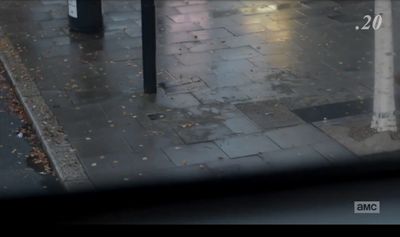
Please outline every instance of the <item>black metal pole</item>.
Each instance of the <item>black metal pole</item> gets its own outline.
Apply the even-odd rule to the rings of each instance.
[[[143,67],[144,89],[144,93],[152,94],[157,92],[156,63],[156,19],[155,0],[141,0],[142,24],[142,36],[143,58]]]

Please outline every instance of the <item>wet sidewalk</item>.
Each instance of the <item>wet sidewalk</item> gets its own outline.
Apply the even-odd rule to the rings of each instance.
[[[362,161],[361,155],[400,150],[400,142],[384,135],[390,146],[375,147],[381,135],[356,132],[369,126],[373,91],[374,31],[356,31],[355,26],[363,24],[363,15],[373,14],[373,1],[202,1],[158,1],[158,69],[159,93],[154,96],[143,94],[142,82],[140,1],[104,1],[105,35],[83,35],[69,32],[65,1],[31,1],[1,1],[0,6],[1,38],[11,43],[34,78],[42,96],[62,127],[92,183],[97,187],[119,184],[133,184],[144,180],[193,179],[250,173],[256,171],[265,172],[334,165],[350,161]]]

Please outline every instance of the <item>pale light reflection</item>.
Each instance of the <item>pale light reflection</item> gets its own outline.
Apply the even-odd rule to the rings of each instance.
[[[290,62],[293,54],[293,50],[292,46],[294,39],[294,27],[295,29],[294,21],[289,19],[292,13],[291,11],[279,10],[279,6],[276,4],[271,4],[262,6],[257,6],[250,8],[242,9],[242,12],[251,13],[267,14],[262,16],[256,15],[253,17],[243,17],[241,24],[245,27],[251,27],[252,24],[254,24],[254,19],[257,18],[258,20],[258,24],[260,24],[267,30],[259,34],[267,45],[263,47],[268,47],[268,42],[269,43],[282,43],[282,49],[281,49],[283,53],[278,56],[280,57],[274,57],[274,55],[265,55],[265,64],[271,64],[275,66],[286,66],[284,65],[280,65],[284,62]],[[274,15],[279,13],[279,20],[273,20],[270,16]]]
[[[258,14],[274,12],[274,11],[278,10],[278,8],[276,4],[270,4],[272,5],[267,5],[255,7],[249,7],[240,9],[240,11],[244,14]]]

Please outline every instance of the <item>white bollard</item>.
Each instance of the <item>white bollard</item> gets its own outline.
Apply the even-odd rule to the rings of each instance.
[[[395,113],[396,109],[395,105],[394,82],[394,58],[392,14],[392,4],[391,0],[375,0],[375,15],[381,14],[383,20],[382,27],[378,30],[375,31],[375,79],[374,98],[373,117],[371,127],[375,129],[379,132],[391,131],[396,132],[397,128],[396,117]]]

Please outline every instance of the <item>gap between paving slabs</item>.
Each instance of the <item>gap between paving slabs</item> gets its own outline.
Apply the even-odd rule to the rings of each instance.
[[[0,59],[3,64],[9,79],[15,88],[16,93],[25,109],[42,144],[45,151],[49,157],[55,171],[65,189],[70,192],[91,190],[94,188],[92,182],[90,181],[72,147],[65,138],[64,134],[56,119],[42,97],[35,83],[31,77],[28,70],[23,64],[18,52],[6,38],[0,38]]]

